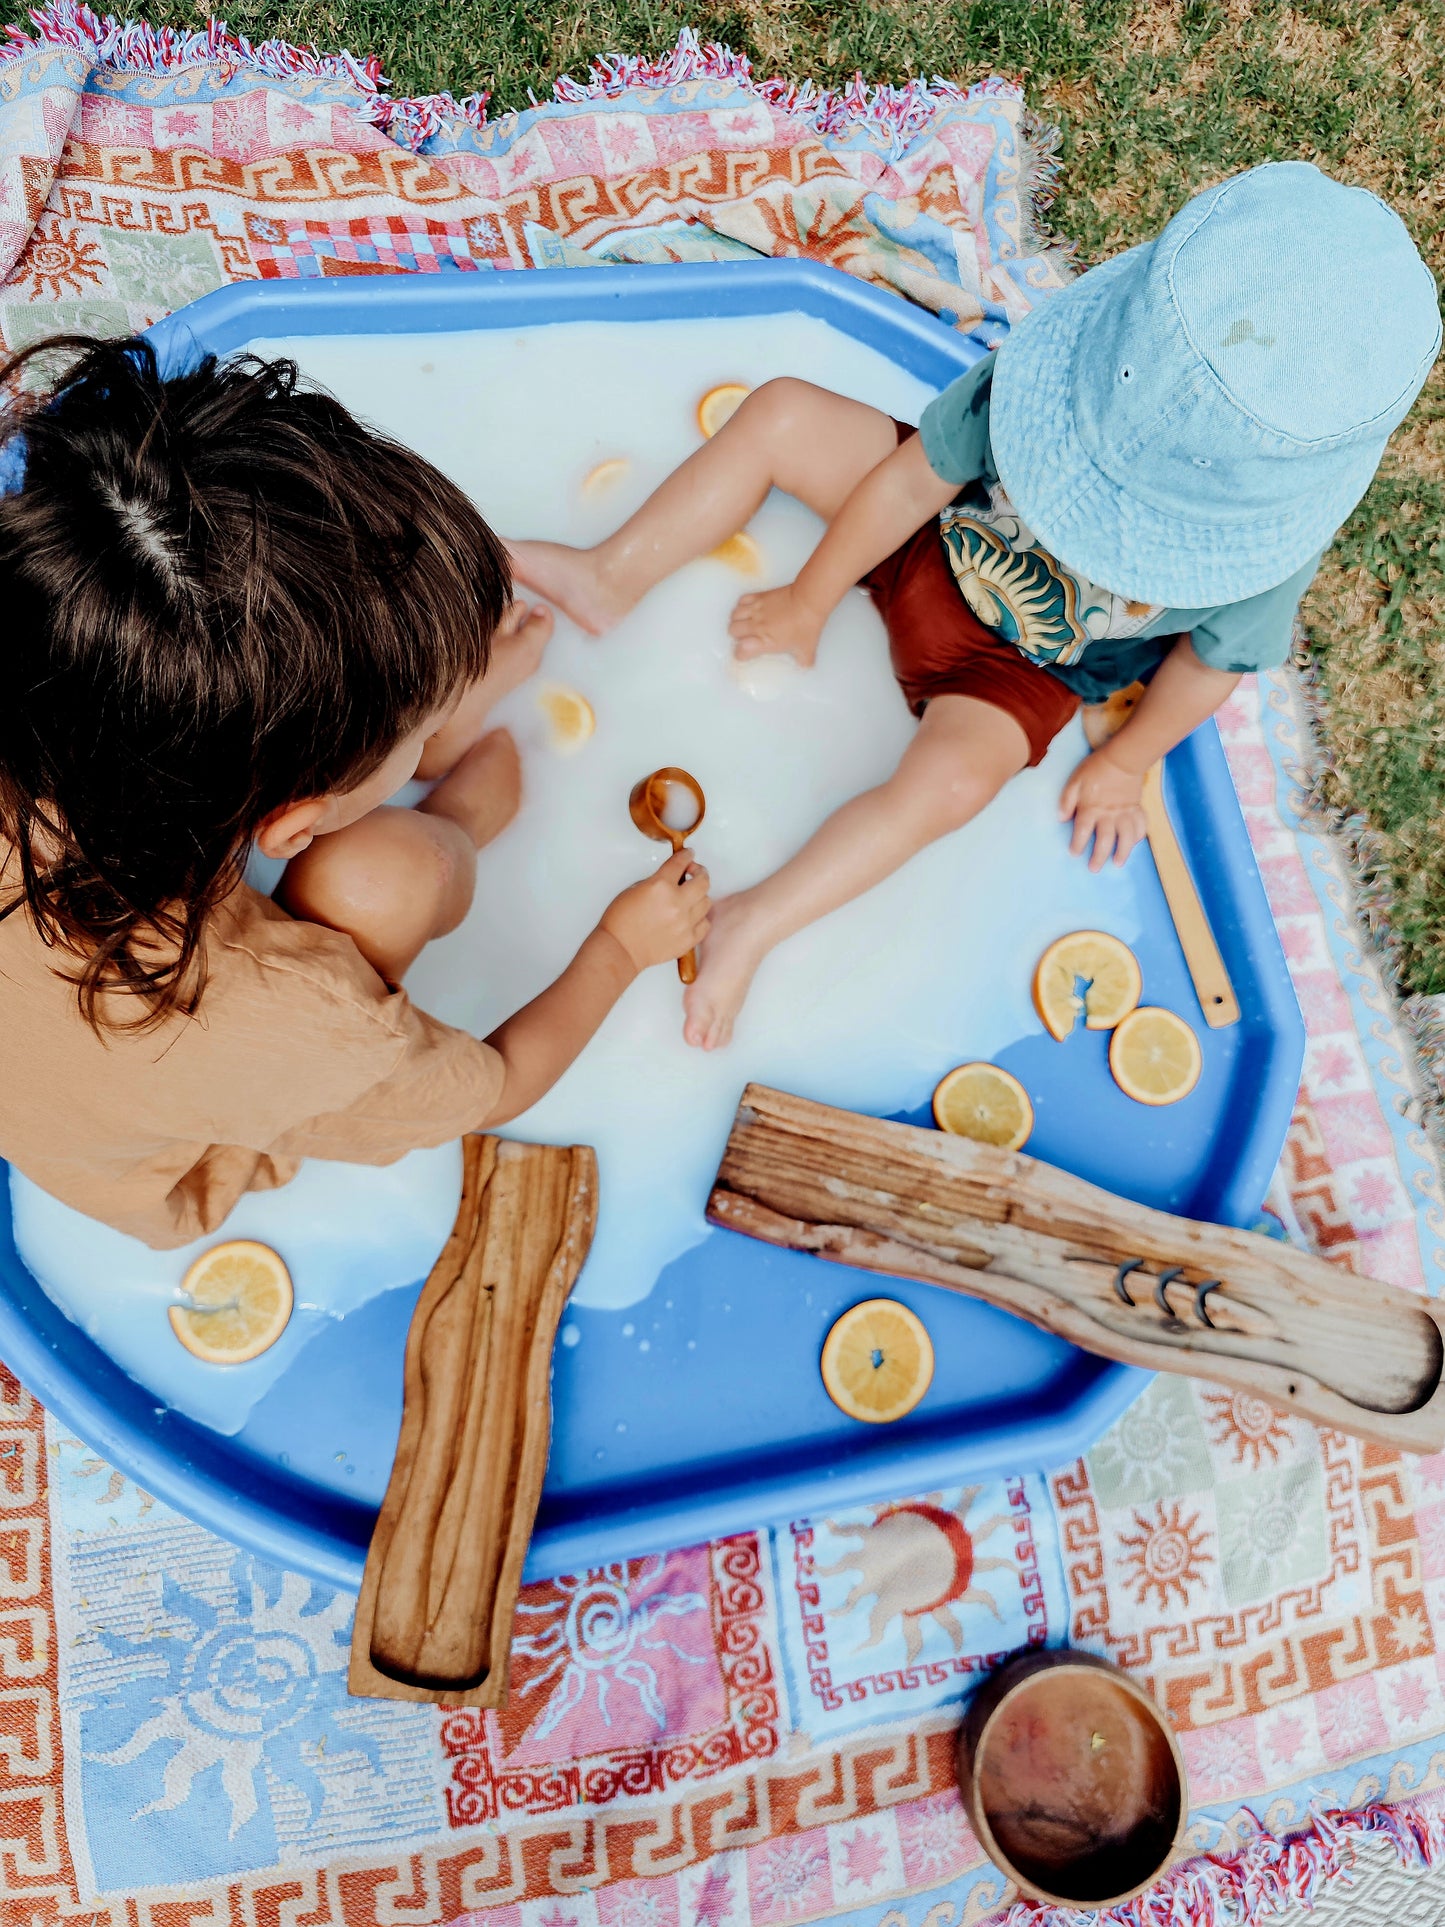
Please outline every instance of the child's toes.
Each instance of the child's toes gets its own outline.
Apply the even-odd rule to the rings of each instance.
[[[715,1014],[710,1004],[698,995],[695,987],[690,987],[684,996],[685,1021],[683,1031],[684,1041],[693,1048],[708,1049],[708,1039],[715,1021]]]

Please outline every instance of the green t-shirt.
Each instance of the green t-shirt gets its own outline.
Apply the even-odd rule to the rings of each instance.
[[[1129,601],[1078,575],[1040,546],[1007,499],[993,462],[989,432],[989,409],[994,357],[987,355],[927,405],[918,428],[925,456],[938,476],[961,490],[941,519],[942,536],[960,591],[979,621],[1064,682],[1085,701],[1098,701],[1153,670],[1180,632],[1188,631],[1200,660],[1221,670],[1239,674],[1278,666],[1288,658],[1299,601],[1318,567],[1319,555],[1275,588],[1237,602],[1212,608],[1178,609]]]

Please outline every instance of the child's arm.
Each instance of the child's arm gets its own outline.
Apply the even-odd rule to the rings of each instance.
[[[1120,865],[1146,833],[1142,796],[1144,774],[1198,725],[1216,712],[1240,681],[1240,674],[1211,668],[1199,658],[1188,635],[1182,636],[1162,663],[1130,717],[1116,735],[1085,758],[1065,785],[1059,808],[1060,820],[1074,819],[1071,853],[1082,854],[1093,837],[1090,870],[1101,870],[1111,853]]]
[[[929,465],[919,437],[913,436],[870,471],[847,498],[794,583],[741,598],[729,623],[739,659],[770,653],[790,653],[805,666],[812,666],[824,623],[849,589],[947,506],[957,493],[957,484],[943,481]]]
[[[682,850],[655,873],[616,897],[562,976],[485,1040],[502,1056],[506,1077],[494,1109],[476,1125],[480,1129],[506,1124],[539,1101],[576,1059],[628,986],[648,966],[675,959],[700,944],[708,929],[708,873],[687,850]]]

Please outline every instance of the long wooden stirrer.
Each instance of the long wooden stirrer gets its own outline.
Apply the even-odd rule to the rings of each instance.
[[[463,1196],[453,1233],[421,1293],[407,1339],[403,1420],[395,1462],[370,1547],[354,1624],[348,1686],[352,1694],[496,1708],[505,1700],[511,1625],[546,1466],[550,1425],[549,1372],[558,1320],[591,1242],[598,1202],[595,1153],[471,1136],[466,1139]]]
[[[1142,798],[1150,850],[1205,1022],[1214,1029],[1238,1023],[1240,1012],[1237,996],[1174,828],[1164,794],[1161,764],[1155,763],[1144,776]],[[1106,702],[1083,708],[1083,724],[1090,747],[1098,748],[1119,730],[1144,692],[1144,685],[1136,683],[1110,697]]]
[[[927,1129],[865,1117],[750,1084],[742,1099],[707,1209],[712,1223],[875,1272],[934,1283],[997,1305],[1100,1355],[1159,1370],[1216,1380],[1312,1421],[1400,1450],[1433,1454],[1445,1445],[1445,1318],[1431,1301],[1341,1269],[1257,1234],[1188,1220],[1134,1204],[1034,1159]]]

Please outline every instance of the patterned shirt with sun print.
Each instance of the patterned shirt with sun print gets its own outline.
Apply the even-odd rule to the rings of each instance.
[[[980,623],[1071,687],[1085,701],[1098,701],[1149,673],[1169,650],[1176,635],[1188,631],[1199,658],[1214,667],[1237,674],[1277,666],[1288,659],[1298,604],[1318,565],[1318,556],[1277,587],[1243,601],[1208,609],[1179,609],[1127,600],[1071,570],[1039,543],[1010,502],[994,466],[989,437],[989,403],[994,359],[987,355],[926,407],[918,428],[924,452],[935,473],[961,490],[940,520],[942,540],[960,591]]]

